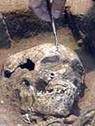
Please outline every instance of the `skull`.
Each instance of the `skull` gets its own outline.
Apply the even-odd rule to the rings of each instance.
[[[78,97],[81,92],[82,82],[82,78],[84,71],[83,67],[77,55],[69,49],[68,48],[63,46],[64,45],[59,45],[59,50],[57,51],[55,46],[52,44],[43,44],[23,51],[10,56],[7,60],[4,66],[4,76],[6,77],[7,74],[10,73],[10,76],[7,77],[12,77],[16,76],[14,74],[19,67],[21,68],[21,71],[25,71],[23,70],[28,69],[29,70],[26,70],[25,78],[27,75],[29,79],[33,81],[33,83],[31,86],[33,90],[29,90],[31,94],[35,96],[35,101],[31,106],[35,112],[39,112],[45,115],[60,116],[66,116],[71,113],[70,112],[72,109],[74,102]]]

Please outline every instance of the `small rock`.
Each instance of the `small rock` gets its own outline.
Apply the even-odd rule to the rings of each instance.
[[[17,126],[22,126],[22,124],[17,124]]]
[[[4,104],[4,101],[2,99],[0,102],[2,104]]]

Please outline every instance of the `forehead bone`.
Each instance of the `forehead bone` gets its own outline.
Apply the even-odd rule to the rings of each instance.
[[[5,63],[4,66],[5,71],[6,69],[12,72],[13,71],[21,64],[26,63],[28,58],[30,60],[35,64],[35,66],[36,68],[36,64],[39,62],[44,62],[42,63],[48,62],[52,62],[57,61],[58,63],[59,57],[64,60],[67,59],[70,61],[75,60],[73,59],[77,59],[79,60],[76,54],[66,47],[64,47],[64,46],[60,44],[59,47],[59,52],[56,51],[56,47],[52,44],[48,43],[44,43],[46,44],[39,45],[23,51],[16,53],[12,55],[7,58]]]

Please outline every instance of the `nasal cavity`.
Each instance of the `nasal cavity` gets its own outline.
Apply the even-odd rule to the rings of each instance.
[[[22,69],[26,68],[27,69],[30,71],[34,70],[35,66],[35,62],[34,64],[32,61],[33,60],[27,59],[26,63],[21,64],[17,67],[20,67]]]
[[[35,84],[36,89],[39,91],[43,91],[44,92],[46,87],[48,84],[45,80],[41,79],[38,79]]]

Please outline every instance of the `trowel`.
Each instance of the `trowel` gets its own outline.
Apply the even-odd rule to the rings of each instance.
[[[50,16],[51,22],[52,27],[55,40],[56,51],[57,50],[58,52],[58,45],[59,43],[57,35],[57,30],[56,29],[54,16],[52,14],[52,9],[53,1],[55,0],[47,0],[47,5],[48,11]]]

